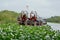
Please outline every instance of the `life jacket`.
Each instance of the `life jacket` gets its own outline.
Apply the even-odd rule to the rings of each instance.
[[[26,21],[27,17],[26,19],[26,15],[23,15],[22,20],[22,21]]]
[[[30,20],[36,21],[36,17],[34,15],[31,19],[30,17]]]

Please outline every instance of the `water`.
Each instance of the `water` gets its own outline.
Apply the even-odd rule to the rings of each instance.
[[[60,23],[49,23],[49,22],[46,24],[50,25],[53,30],[60,30]]]

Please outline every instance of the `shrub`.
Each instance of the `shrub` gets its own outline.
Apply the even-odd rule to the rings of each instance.
[[[0,40],[54,40],[52,39],[57,40],[59,40],[60,38],[60,32],[58,31],[54,31],[53,28],[52,30],[50,26],[29,26],[19,25],[15,23],[13,24],[14,23],[10,23],[8,24],[0,24]]]

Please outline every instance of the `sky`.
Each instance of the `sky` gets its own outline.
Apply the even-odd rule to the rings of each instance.
[[[0,11],[3,10],[9,10],[19,12],[21,12],[21,10],[25,10],[26,9],[26,5],[27,5],[30,7],[26,10],[30,11],[35,10],[33,11],[37,11],[37,13],[40,17],[44,17],[47,18],[53,16],[60,16],[60,0],[0,0]]]

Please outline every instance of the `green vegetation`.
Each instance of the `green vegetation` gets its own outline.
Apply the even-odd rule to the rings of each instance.
[[[8,23],[12,22],[12,23],[16,22],[18,14],[19,13],[17,13],[13,11],[3,10],[4,11],[0,11],[0,23]]]
[[[48,18],[47,21],[49,22],[60,23],[60,16],[53,16],[55,17]]]
[[[60,32],[58,31],[56,31],[52,30],[50,26],[29,26],[19,25],[15,23],[13,24],[14,23],[9,23],[7,24],[0,24],[0,40],[59,40],[60,38]]]
[[[51,28],[51,27],[47,25],[48,26],[30,26],[18,25],[17,22],[17,18],[19,14],[15,12],[6,10],[2,11],[0,11],[0,40],[60,40],[60,31],[55,31],[52,29]],[[59,17],[58,19],[60,20]],[[49,19],[48,20],[49,22]],[[51,20],[52,20],[52,19],[51,18]],[[55,19],[54,18],[54,20],[55,20]]]

